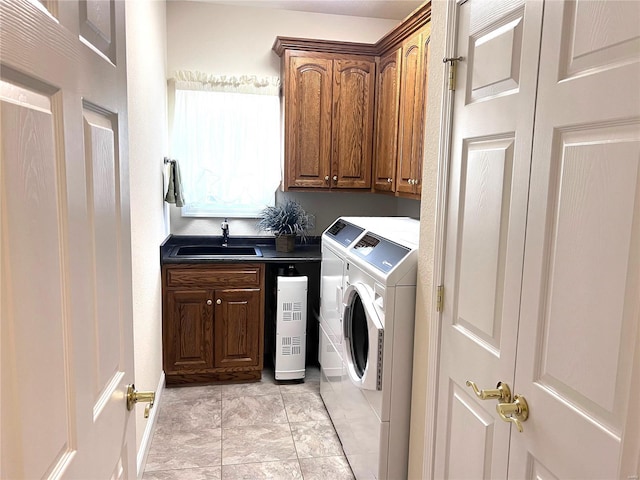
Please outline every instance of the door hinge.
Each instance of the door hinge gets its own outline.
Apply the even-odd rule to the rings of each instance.
[[[443,311],[444,299],[444,287],[445,286],[441,285],[437,287],[436,296],[436,300],[437,312],[441,312]]]
[[[457,57],[451,57],[443,59],[443,63],[449,63],[449,88],[448,86],[449,91],[455,91],[456,69],[456,62],[464,60],[462,56]]]

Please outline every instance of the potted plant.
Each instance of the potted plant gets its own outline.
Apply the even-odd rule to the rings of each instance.
[[[260,230],[272,232],[276,238],[276,251],[283,252],[290,252],[294,251],[295,245],[295,238],[299,235],[304,242],[306,233],[311,226],[309,216],[298,202],[288,199],[285,203],[278,205],[266,207],[261,213],[257,226]]]

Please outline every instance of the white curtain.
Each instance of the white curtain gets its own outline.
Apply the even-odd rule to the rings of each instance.
[[[172,157],[180,160],[185,205],[182,210],[183,216],[256,217],[265,206],[274,204],[276,190],[281,180],[280,163],[280,124],[279,79],[275,77],[258,78],[254,76],[232,77],[218,77],[195,72],[177,72],[175,80],[175,111],[172,136]]]

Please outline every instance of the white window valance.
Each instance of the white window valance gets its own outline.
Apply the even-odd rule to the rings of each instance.
[[[179,70],[175,72],[174,80],[176,89],[185,90],[195,90],[214,91],[230,93],[261,94],[259,95],[279,95],[280,85],[281,85],[280,78],[276,76],[268,76],[246,75],[237,76],[227,75],[214,75],[196,71]]]

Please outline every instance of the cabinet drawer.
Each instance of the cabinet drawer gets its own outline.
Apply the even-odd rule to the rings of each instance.
[[[183,266],[177,267],[167,267],[165,273],[165,281],[167,287],[179,287],[190,286],[213,287],[221,286],[228,287],[234,287],[261,286],[262,265],[248,264],[243,266],[233,265],[226,265],[203,267],[187,267]]]

